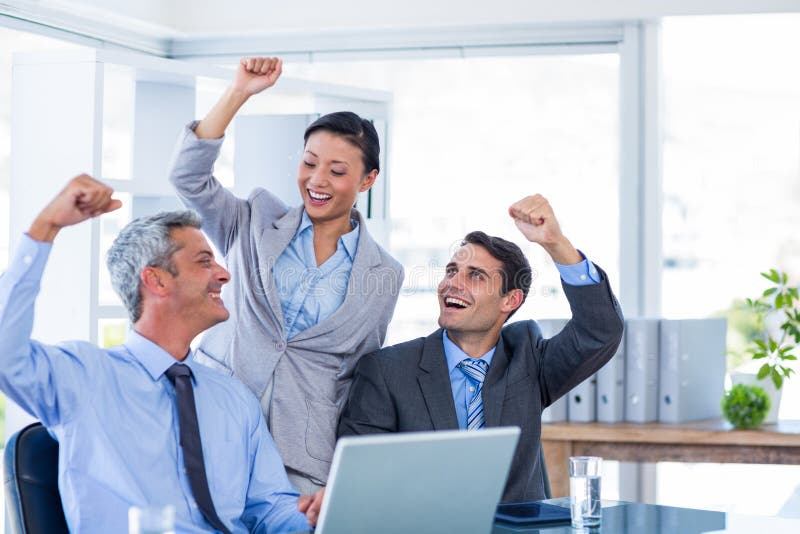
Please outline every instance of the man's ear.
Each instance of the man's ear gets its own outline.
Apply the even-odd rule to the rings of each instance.
[[[359,188],[359,192],[364,192],[370,189],[374,184],[376,180],[378,175],[378,169],[373,169],[370,173],[366,175]]]
[[[144,290],[158,296],[165,296],[168,292],[169,282],[167,274],[165,271],[157,267],[147,266],[142,271],[140,275],[141,284]]]
[[[509,314],[520,307],[524,301],[523,294],[521,289],[516,288],[509,291],[504,297],[504,301],[501,307],[501,311],[509,313]]]

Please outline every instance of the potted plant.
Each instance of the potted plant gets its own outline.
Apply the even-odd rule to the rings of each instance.
[[[770,407],[770,400],[763,388],[754,385],[736,384],[724,395],[721,405],[723,415],[736,429],[751,429],[758,428],[763,422]]]
[[[759,298],[745,300],[744,307],[754,314],[759,334],[746,345],[744,352],[752,358],[750,362],[732,372],[731,377],[733,383],[761,386],[771,398],[771,408],[764,422],[773,423],[777,420],[780,402],[781,390],[784,383],[794,372],[790,362],[797,360],[795,351],[800,342],[800,310],[797,306],[800,301],[800,291],[797,286],[789,286],[788,275],[775,269],[760,275],[772,283]]]

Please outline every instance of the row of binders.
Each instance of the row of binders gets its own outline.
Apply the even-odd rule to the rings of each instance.
[[[726,372],[726,334],[727,324],[725,318],[672,320],[652,318],[626,319],[623,339],[614,357],[600,370],[545,410],[542,415],[542,422],[654,422],[675,423],[719,417]],[[537,321],[545,338],[554,337],[566,324],[568,319],[548,319]]]

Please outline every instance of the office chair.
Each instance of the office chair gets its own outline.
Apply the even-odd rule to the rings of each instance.
[[[53,439],[43,425],[37,422],[22,429],[12,436],[6,445],[4,458],[6,517],[11,534],[69,534],[58,489],[58,442]]]

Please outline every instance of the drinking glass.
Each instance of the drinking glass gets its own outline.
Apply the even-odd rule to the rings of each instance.
[[[569,457],[570,491],[571,523],[574,528],[578,528],[599,526],[601,522],[601,504],[600,491],[602,458],[598,457],[579,456],[581,457]]]

